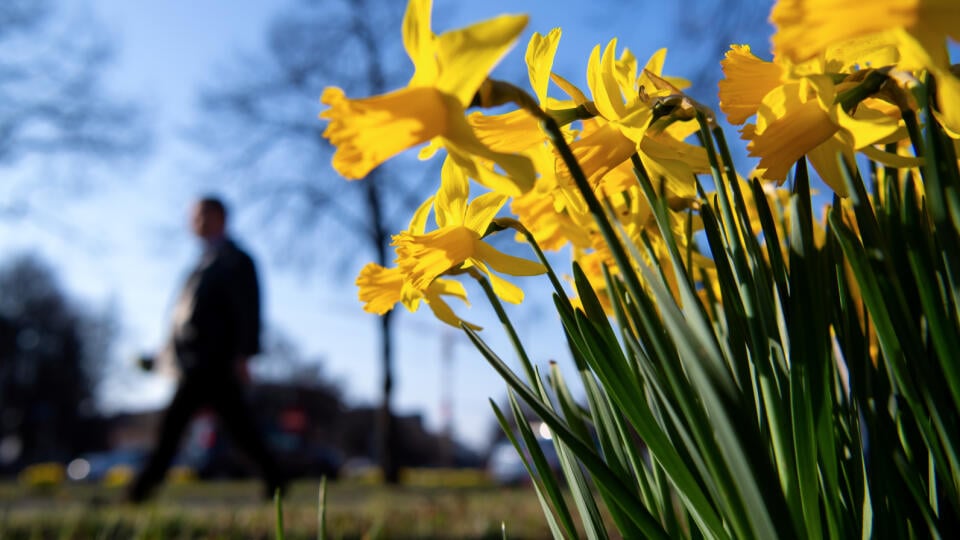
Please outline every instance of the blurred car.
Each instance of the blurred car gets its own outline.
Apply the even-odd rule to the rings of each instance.
[[[72,460],[66,467],[66,475],[69,480],[77,482],[98,482],[110,485],[124,485],[133,479],[138,471],[144,466],[148,453],[148,448],[121,448],[100,452],[84,454]],[[171,471],[175,470],[178,477],[189,476],[199,465],[196,457],[187,452],[182,451],[175,457],[171,467]]]
[[[67,466],[67,476],[70,480],[80,482],[100,482],[117,475],[115,471],[127,469],[132,470],[139,470],[146,458],[146,450],[137,448],[123,448],[106,451],[84,454],[72,460]]]

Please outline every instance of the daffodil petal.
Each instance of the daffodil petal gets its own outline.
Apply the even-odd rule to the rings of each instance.
[[[448,155],[443,164],[441,171],[441,186],[437,193],[435,207],[435,213],[437,224],[440,228],[462,224],[467,210],[467,202],[469,198],[469,180],[461,167],[456,165],[453,158]]]
[[[590,101],[581,90],[561,76],[552,73],[551,78],[559,87],[571,97],[576,105],[581,105]]]
[[[806,152],[808,159],[823,181],[833,189],[836,194],[842,197],[846,197],[848,192],[839,160],[839,155],[843,157],[851,167],[856,167],[850,141],[843,141],[843,133],[839,133]]]
[[[434,295],[428,294],[425,299],[426,303],[436,318],[445,323],[458,328],[462,325],[467,327],[475,331],[481,331],[482,327],[463,320],[457,316],[447,303],[438,295]]]
[[[409,224],[408,229],[411,233],[418,234],[423,234],[426,228],[426,224],[436,196],[431,196],[422,203],[415,211]]]
[[[620,58],[615,60],[613,73],[619,87],[624,96],[631,96],[636,94],[636,86],[638,77],[637,73],[638,69],[636,56],[629,50],[625,48],[622,52]]]
[[[615,37],[608,44],[601,57],[599,45],[594,48],[589,59],[587,79],[596,106],[601,115],[608,120],[613,120],[621,118],[626,115],[626,110],[620,90],[614,75],[615,51],[617,41]]]
[[[736,125],[742,124],[756,113],[765,95],[781,84],[782,67],[771,62],[764,61],[752,54],[748,45],[733,45],[720,63],[725,76],[719,83],[720,108],[727,116],[729,122]]]
[[[438,69],[435,53],[434,35],[431,29],[431,22],[432,0],[410,0],[405,13],[402,30],[403,42],[406,51],[415,67],[415,71],[409,84],[411,86],[427,86],[437,79]]]
[[[859,150],[872,160],[887,166],[903,169],[920,167],[923,163],[923,159],[915,156],[907,156],[884,151],[874,146],[868,146]]]
[[[509,198],[501,193],[491,192],[476,197],[470,204],[463,219],[463,226],[474,231],[482,236],[490,223],[496,216],[500,210]]]
[[[528,22],[527,15],[503,15],[461,29],[443,33],[437,39],[437,54],[440,67],[440,73],[435,85],[442,92],[456,97],[463,107],[467,107],[472,101],[477,90],[493,68],[511,48]]]
[[[516,257],[503,253],[485,242],[479,241],[477,244],[474,258],[482,261],[498,272],[511,275],[520,276],[528,276],[537,275],[545,273],[546,269],[541,263],[522,258]]]
[[[456,280],[437,278],[428,288],[428,295],[433,294],[453,296],[458,298],[468,305],[467,294],[463,284]]]
[[[531,37],[525,56],[531,87],[534,91],[540,104],[546,104],[551,71],[561,35],[561,28],[554,28],[544,36],[536,32]]]
[[[407,88],[381,95],[362,99],[348,99],[339,88],[327,87],[320,100],[331,107],[319,114],[320,118],[330,120],[323,134],[336,148],[333,158],[333,166],[340,174],[349,179],[363,178],[373,169],[398,153],[427,141],[447,131],[451,114],[447,107],[448,100],[434,88],[427,87]]]
[[[509,303],[516,304],[522,303],[524,296],[523,290],[517,286],[492,272],[481,262],[475,261],[477,268],[485,274],[488,278],[495,295],[502,300]]]
[[[541,130],[537,119],[522,108],[502,114],[496,115],[486,115],[479,112],[471,113],[467,118],[478,139],[491,150],[497,152],[515,153],[522,152],[545,140],[545,136]]]
[[[832,109],[835,113],[834,120],[839,126],[847,130],[851,135],[853,143],[853,148],[858,149],[883,141],[887,141],[897,134],[902,138],[907,135],[905,128],[901,127],[899,116],[893,118],[882,111],[871,108],[865,104],[861,104],[852,116],[845,112],[842,107],[836,107]]]
[[[960,137],[960,80],[948,70],[938,70],[936,82],[937,88],[937,104],[938,110],[936,111],[938,118],[943,125],[951,134],[955,138]]]
[[[374,263],[368,263],[359,273],[355,283],[359,289],[358,294],[359,300],[364,303],[363,308],[366,312],[382,315],[392,310],[401,299],[401,289],[403,282],[403,276],[399,268],[387,268]]]

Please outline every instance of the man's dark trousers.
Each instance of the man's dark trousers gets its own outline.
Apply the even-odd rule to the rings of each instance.
[[[130,498],[135,501],[144,500],[163,479],[178,450],[183,434],[193,417],[204,407],[211,407],[216,413],[222,426],[235,444],[257,464],[266,486],[265,496],[270,497],[275,489],[283,487],[277,465],[254,424],[252,412],[243,395],[243,388],[235,375],[192,373],[183,377],[172,401],[163,417],[157,445],[151,453],[145,466],[138,476],[130,492]]]

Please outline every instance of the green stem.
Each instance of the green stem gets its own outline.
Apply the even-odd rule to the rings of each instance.
[[[472,267],[466,272],[477,280],[495,311],[499,320],[506,331],[520,359],[530,384],[535,388],[542,388],[536,372],[512,323],[505,311],[501,302],[493,290],[488,279],[479,271]]]

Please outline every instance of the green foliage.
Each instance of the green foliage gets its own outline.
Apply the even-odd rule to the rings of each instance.
[[[584,407],[575,402],[558,368],[552,366],[546,385],[527,358],[520,341],[494,295],[488,294],[519,353],[525,382],[473,331],[464,330],[511,389],[511,405],[520,420],[518,398],[526,402],[552,430],[573,504],[569,504],[521,420],[519,438],[507,432],[518,449],[527,448],[532,458],[527,464],[554,537],[578,537],[571,521],[575,509],[587,537],[790,538],[944,537],[960,523],[960,231],[960,178],[955,145],[927,109],[926,87],[920,86],[915,95],[923,117],[906,119],[916,154],[925,160],[919,169],[900,170],[865,161],[868,179],[841,159],[850,196],[846,202],[835,197],[824,224],[816,221],[806,162],[798,161],[792,180],[792,195],[784,208],[775,208],[756,179],[746,188],[737,179],[722,131],[699,114],[700,138],[711,161],[716,192],[708,195],[701,185],[700,215],[707,247],[716,265],[716,283],[691,271],[690,254],[681,251],[669,218],[667,202],[659,196],[639,159],[633,159],[637,178],[653,210],[670,260],[660,262],[649,243],[632,243],[593,192],[554,123],[542,122],[578,185],[618,266],[605,270],[612,315],[607,312],[578,266],[572,272],[580,306],[574,306],[551,273],[555,303],[586,398]],[[617,530],[609,531],[599,508],[606,507]],[[494,409],[505,430],[508,424],[502,411]]]

